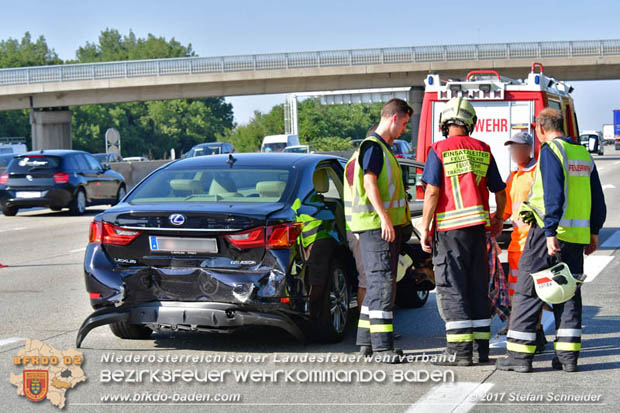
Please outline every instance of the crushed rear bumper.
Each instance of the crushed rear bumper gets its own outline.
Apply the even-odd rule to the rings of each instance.
[[[148,326],[154,330],[167,329],[174,331],[182,330],[195,331],[206,331],[227,333],[243,326],[271,326],[283,329],[298,339],[303,340],[304,336],[301,330],[290,317],[282,313],[274,312],[261,312],[241,307],[235,304],[211,302],[186,302],[162,301],[124,307],[104,307],[94,312],[84,320],[77,334],[76,345],[79,348],[87,334],[93,329],[97,327],[121,321]]]

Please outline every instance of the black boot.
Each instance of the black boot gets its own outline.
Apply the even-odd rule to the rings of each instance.
[[[528,373],[533,371],[532,364],[531,360],[519,359],[515,359],[509,356],[508,357],[497,359],[496,366],[497,370],[508,371],[513,371],[521,373]]]
[[[371,346],[360,346],[360,350],[358,354],[364,357],[372,356],[373,353],[372,348]]]
[[[557,357],[552,358],[552,368],[556,370],[563,370],[566,372],[577,372],[578,370],[577,363],[561,363]]]
[[[442,366],[472,366],[472,356],[468,356],[451,353],[446,349],[442,354],[440,354],[438,360],[432,362],[433,365]]]
[[[391,364],[399,364],[405,362],[404,357],[404,352],[400,349],[391,349],[393,350],[373,351],[373,355],[377,361],[384,363]]]

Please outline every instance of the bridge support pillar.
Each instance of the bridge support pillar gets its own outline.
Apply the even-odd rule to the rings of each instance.
[[[65,108],[59,110],[51,110],[31,109],[30,118],[32,142],[32,150],[53,149],[72,149],[72,133],[71,128],[72,112]]]
[[[414,112],[410,120],[410,125],[412,134],[411,139],[411,143],[415,151],[417,145],[418,132],[420,121],[420,117],[421,113],[424,94],[424,86],[412,86],[409,92],[409,97],[408,101]]]

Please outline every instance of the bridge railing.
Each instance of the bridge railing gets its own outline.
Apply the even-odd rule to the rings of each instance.
[[[284,53],[210,57],[192,57],[131,61],[46,66],[0,69],[0,85],[12,85],[124,78],[173,75],[194,74],[304,68],[406,63],[527,58],[555,58],[620,55],[620,39],[607,40],[505,43],[383,48]]]

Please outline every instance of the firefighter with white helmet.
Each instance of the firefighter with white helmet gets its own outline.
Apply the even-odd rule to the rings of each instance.
[[[459,96],[447,102],[440,114],[440,125],[443,135],[448,138],[431,145],[422,179],[427,184],[424,202],[422,228],[422,247],[427,252],[433,252],[439,312],[446,323],[446,361],[436,364],[468,366],[472,364],[475,343],[479,362],[488,362],[491,315],[490,302],[488,296],[488,265],[486,245],[486,230],[490,228],[492,236],[497,236],[502,231],[503,217],[506,200],[505,188],[489,146],[485,143],[469,136],[473,132],[477,119],[475,110],[469,101]],[[498,213],[490,220],[488,197],[490,191],[495,193]],[[430,222],[434,221],[435,234],[431,236]]]
[[[572,275],[583,273],[584,253],[591,254],[598,248],[598,234],[604,223],[606,216],[605,200],[595,164],[586,148],[565,135],[563,115],[555,109],[546,108],[536,117],[536,135],[542,143],[539,158],[539,165],[529,198],[520,206],[520,213],[524,221],[531,224],[524,250],[519,265],[519,275],[513,298],[509,330],[507,334],[508,357],[497,360],[496,367],[501,370],[524,372],[532,372],[532,363],[536,349],[536,322],[544,301],[552,303],[555,318],[556,334],[554,345],[556,356],[552,362],[552,368],[569,372],[577,371],[577,363],[581,347],[582,311],[581,291]],[[562,263],[558,264],[557,254],[561,254]]]

